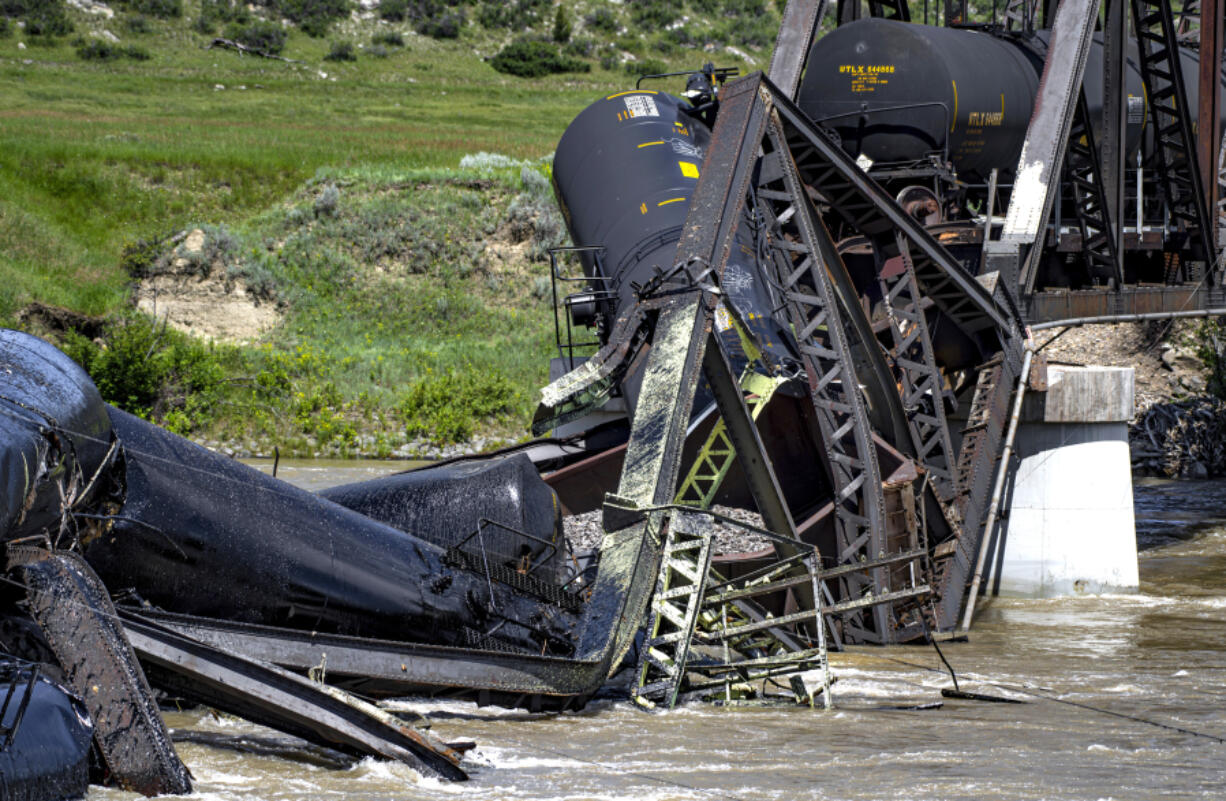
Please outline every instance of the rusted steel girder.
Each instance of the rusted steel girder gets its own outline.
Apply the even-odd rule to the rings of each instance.
[[[779,31],[768,72],[773,83],[789,97],[794,98],[812,42],[817,38],[830,0],[788,0],[783,12]]]
[[[1220,116],[1220,90],[1224,40],[1224,15],[1226,4],[1221,0],[1200,0],[1199,53],[1199,98],[1197,142],[1199,164],[1206,197],[1206,207],[1211,213],[1213,229],[1212,234],[1216,245],[1217,228],[1220,224],[1216,212],[1219,200],[1218,172],[1217,168],[1219,148],[1223,134]]]

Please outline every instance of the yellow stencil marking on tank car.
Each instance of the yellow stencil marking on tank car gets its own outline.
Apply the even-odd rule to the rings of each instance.
[[[968,115],[968,127],[999,127],[1003,125],[1004,111],[1005,102],[1003,92],[1000,96],[1001,100],[1001,110],[998,112],[970,112]]]
[[[658,141],[645,142],[637,145],[638,148],[642,148],[657,145],[662,145],[666,143],[662,140],[656,140]]]
[[[975,136],[986,136],[985,128],[998,127],[1003,126],[1004,110],[1004,95],[1001,94],[1001,112],[969,112],[964,137],[956,152],[961,155],[973,155],[982,153],[987,139],[974,139],[968,137]]]
[[[956,81],[951,81],[953,92],[954,106],[950,130],[951,134],[955,130],[958,111],[958,99]]]
[[[685,161],[679,161],[678,163],[683,177],[697,179],[700,175],[699,169],[697,165],[693,163]]]
[[[654,90],[630,90],[606,96],[606,99],[610,100],[619,97],[637,94],[647,94],[654,95],[659,93]]]
[[[1003,123],[1003,112],[970,112],[968,115],[968,127],[1000,127]]]
[[[647,206],[645,202],[644,202],[640,204],[640,211],[643,216],[647,213]]]
[[[856,93],[874,92],[877,87],[887,85],[889,81],[885,76],[895,73],[895,65],[840,65],[839,70],[840,74],[851,75],[851,92]]]
[[[659,207],[678,202],[683,202],[688,198],[682,197],[674,198],[658,202],[657,205]]]

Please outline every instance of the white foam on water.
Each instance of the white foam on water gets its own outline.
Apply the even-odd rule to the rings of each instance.
[[[491,766],[498,769],[568,768],[588,768],[591,764],[574,758],[558,757],[543,757],[526,755],[520,750],[486,745],[483,749],[484,754],[490,761]]]
[[[534,718],[538,716],[523,710],[492,706],[481,707],[472,702],[411,697],[405,697],[380,701],[379,707],[389,711],[413,712],[424,716],[435,715],[461,715],[466,717],[485,718],[490,719],[512,717]]]
[[[207,785],[215,785],[232,786],[238,788],[249,787],[257,783],[258,777],[212,769],[206,766],[192,767],[192,772],[198,782]]]
[[[432,781],[404,763],[388,760],[382,760],[371,757],[366,757],[355,764],[346,771],[352,780],[369,783],[382,782],[417,785]],[[456,783],[433,780],[445,787]]]

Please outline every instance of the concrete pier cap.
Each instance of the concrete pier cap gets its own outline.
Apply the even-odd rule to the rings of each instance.
[[[1045,391],[1028,391],[1015,441],[1015,455],[1002,502],[1007,510],[989,541],[992,570],[988,577],[987,592],[1004,597],[1051,598],[1089,594],[1137,592],[1139,584],[1128,426],[1134,414],[1135,374],[1133,368],[1047,365]]]

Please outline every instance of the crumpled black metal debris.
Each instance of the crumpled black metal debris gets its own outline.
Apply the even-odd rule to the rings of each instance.
[[[364,637],[450,645],[481,645],[568,654],[572,641],[572,616],[479,574],[449,566],[444,549],[212,452],[113,407],[109,410],[115,434],[122,444],[121,505],[110,517],[108,528],[85,541],[84,554],[113,594],[129,590],[152,605],[176,613]]]
[[[38,672],[35,666],[0,655],[0,798],[16,801],[42,801],[46,799],[75,798],[84,796],[89,782],[89,757],[93,728],[83,704],[69,691]]]
[[[0,539],[15,539],[50,529],[57,534],[64,506],[85,501],[84,494],[97,488],[89,482],[109,455],[112,439],[105,405],[92,381],[70,358],[49,343],[21,332],[0,328]]]
[[[554,491],[543,481],[527,454],[519,453],[502,457],[444,464],[322,490],[319,495],[342,506],[443,547],[462,547],[476,553],[483,546],[489,557],[511,567],[523,563],[525,556],[536,577],[560,583],[564,580],[567,565],[565,540],[561,523],[561,509]]]

